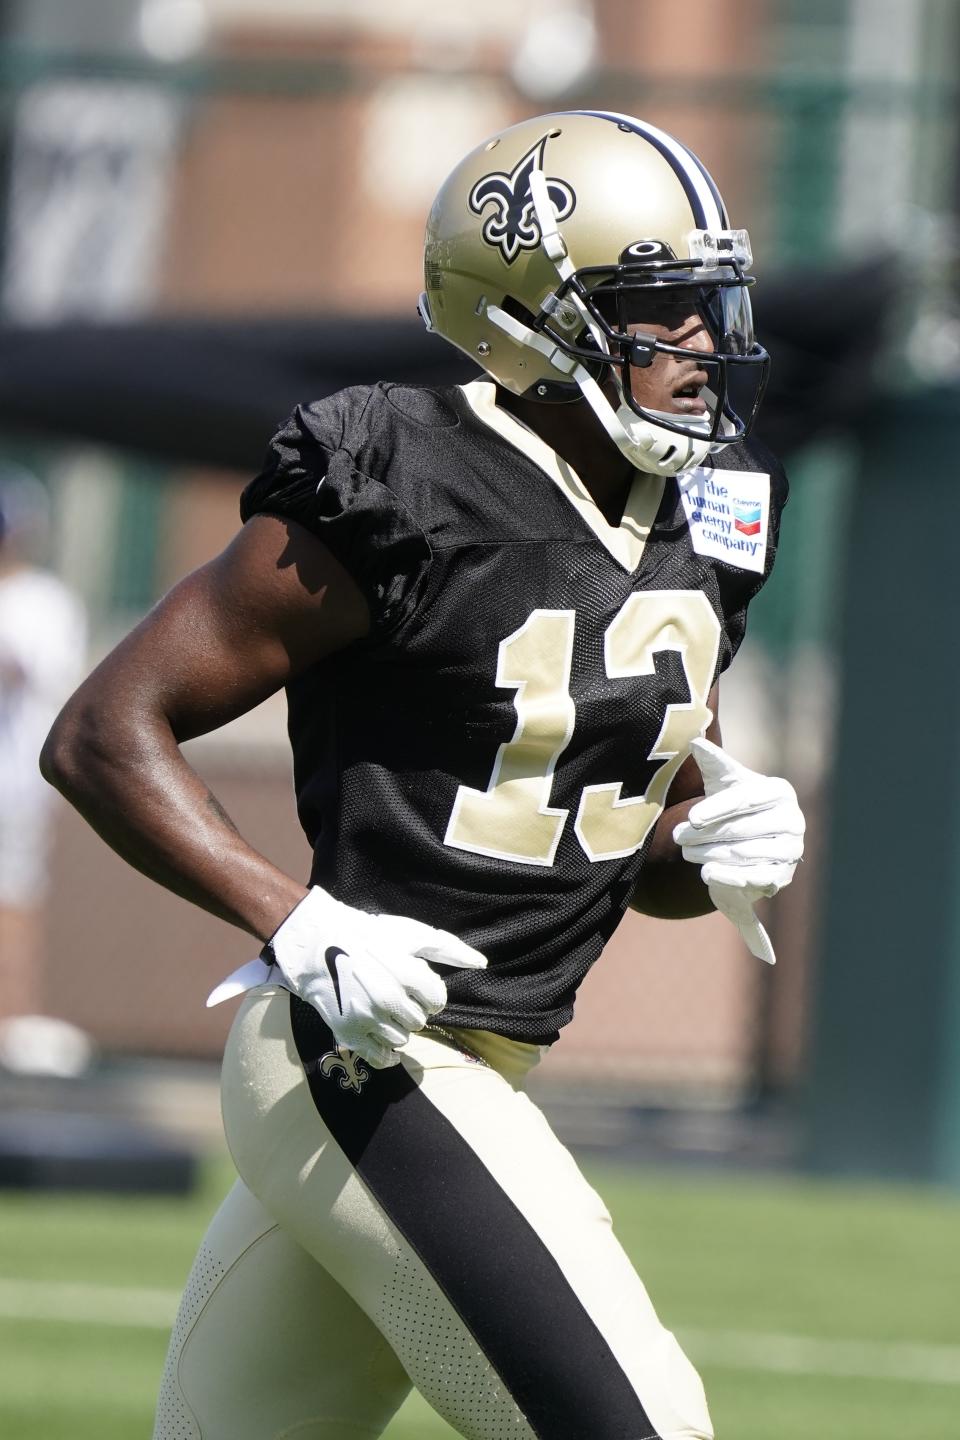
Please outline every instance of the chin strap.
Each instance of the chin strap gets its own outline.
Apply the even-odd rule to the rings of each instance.
[[[607,399],[599,385],[582,366],[578,366],[578,373],[574,375],[582,394],[613,442],[635,467],[656,474],[670,476],[703,463],[712,447],[709,437],[700,439],[678,433],[640,418],[623,402],[615,409]]]
[[[673,475],[702,463],[712,448],[709,438],[700,440],[685,436],[641,419],[623,402],[615,410],[598,384],[586,369],[544,336],[495,305],[490,305],[486,313],[490,322],[517,343],[542,355],[558,371],[575,382],[609,438],[635,468],[661,475]]]
[[[640,418],[623,400],[619,379],[613,377],[622,398],[615,409],[588,370],[548,339],[493,304],[486,311],[490,322],[518,343],[544,356],[555,370],[575,382],[610,439],[634,467],[656,474],[673,475],[702,463],[714,447],[728,442],[684,435]],[[559,228],[546,177],[539,167],[530,173],[530,193],[541,236],[541,246],[562,281],[568,280],[576,271]],[[573,304],[601,353],[611,357],[606,337],[580,296],[571,291],[567,298]],[[709,421],[703,420],[704,429],[709,431]]]

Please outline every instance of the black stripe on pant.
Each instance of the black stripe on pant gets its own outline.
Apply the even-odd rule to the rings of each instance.
[[[370,1067],[360,1092],[340,1086],[338,1073],[322,1075],[317,1062],[336,1047],[333,1036],[316,1011],[292,995],[291,1020],[293,1036],[319,1115],[378,1203],[416,1253],[457,1312],[540,1440],[659,1440],[635,1390],[542,1240],[449,1120],[433,1106],[401,1065],[380,1071]]]

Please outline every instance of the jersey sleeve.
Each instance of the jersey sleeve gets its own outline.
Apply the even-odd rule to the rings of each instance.
[[[262,470],[242,492],[240,510],[243,523],[258,513],[293,520],[314,533],[345,567],[365,597],[370,610],[372,635],[383,635],[397,628],[412,614],[430,563],[431,551],[425,535],[399,497],[363,465],[372,449],[368,444],[371,413],[376,411],[376,392],[368,387],[357,387],[307,405],[299,405],[270,442]]]
[[[789,484],[783,468],[773,455],[755,443],[753,449],[755,459],[762,462],[754,467],[766,469],[771,476],[770,506],[765,565],[761,574],[723,569],[725,573],[720,579],[721,599],[725,616],[725,642],[721,649],[719,672],[724,671],[730,665],[745,637],[749,605],[768,580],[773,568],[778,548],[781,517],[789,496]]]

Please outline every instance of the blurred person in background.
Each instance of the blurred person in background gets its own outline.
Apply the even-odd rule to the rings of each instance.
[[[49,523],[49,501],[44,486],[24,469],[0,464],[0,978],[0,1016],[8,1017],[38,1010],[40,1001],[43,928],[42,908],[46,896],[54,796],[39,774],[38,759],[43,741],[63,701],[84,672],[86,655],[86,616],[81,600],[60,580],[37,562],[44,552]]]
[[[380,1435],[414,1383],[461,1436],[596,1440],[707,1440],[713,1433],[701,1384],[612,1234],[607,1211],[522,1089],[525,1077],[572,1016],[575,992],[629,905],[674,919],[721,909],[759,958],[774,959],[753,905],[789,882],[802,848],[803,820],[788,782],[748,771],[719,746],[718,679],[743,639],[747,608],[772,567],[787,482],[777,461],[748,437],[768,366],[751,328],[747,232],[733,229],[704,166],[673,137],[625,116],[577,113],[538,117],[490,138],[453,170],[428,221],[422,313],[427,325],[480,362],[486,376],[464,387],[359,386],[293,411],[241,501],[242,530],[225,551],[180,584],[89,678],[65,708],[44,748],[43,769],[119,853],[151,877],[264,941],[262,953],[217,987],[210,1002],[247,992],[228,1041],[222,1091],[227,1140],[241,1176],[205,1235],[173,1330],[154,1440],[356,1440]],[[309,887],[276,869],[243,839],[178,747],[251,708],[286,686],[299,814],[315,854]]]

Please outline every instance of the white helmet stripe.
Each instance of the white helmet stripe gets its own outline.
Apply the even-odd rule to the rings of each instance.
[[[689,198],[694,215],[695,227],[715,231],[727,228],[727,223],[714,186],[697,159],[671,135],[644,121],[623,113],[579,110],[565,113],[588,115],[626,124],[636,133],[649,141],[671,164]]]

